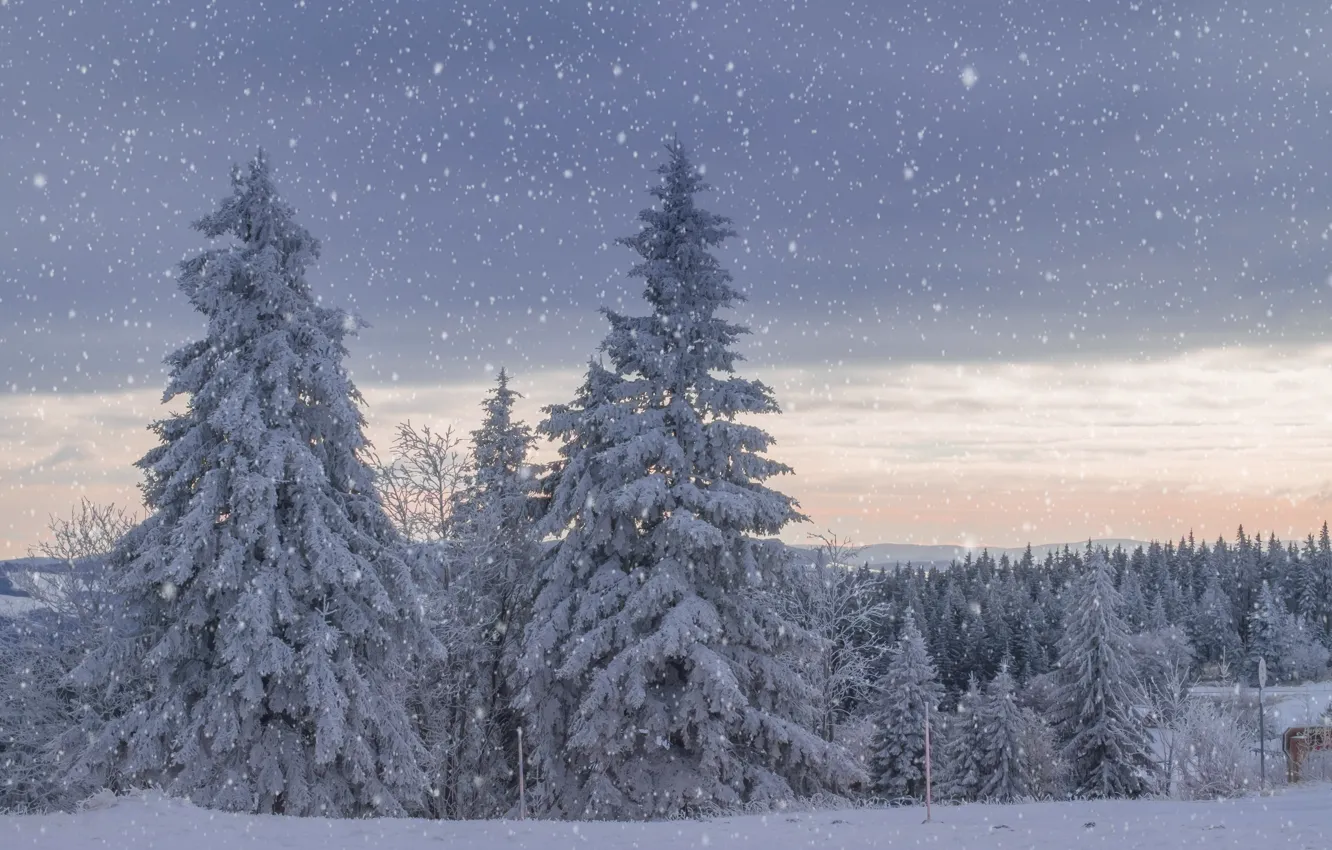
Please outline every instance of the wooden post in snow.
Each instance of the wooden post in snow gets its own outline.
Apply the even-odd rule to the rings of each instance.
[[[1261,655],[1258,659],[1258,700],[1260,715],[1260,792],[1264,791],[1266,787],[1265,742],[1265,712],[1263,698],[1263,691],[1266,685],[1267,677],[1267,670],[1265,660]]]
[[[518,739],[518,773],[520,797],[519,820],[525,820],[525,787],[524,764],[523,730],[520,725],[517,731]]]
[[[931,747],[930,716],[930,706],[926,700],[925,709],[925,786],[925,798],[927,810],[926,823],[931,821],[932,814],[931,810],[932,806]]]

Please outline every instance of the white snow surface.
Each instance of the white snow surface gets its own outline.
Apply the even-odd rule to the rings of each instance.
[[[23,597],[4,595],[0,595],[0,617],[15,617],[41,607],[41,603],[29,597]]]
[[[183,801],[150,794],[118,798],[96,797],[85,810],[74,814],[0,817],[0,847],[69,850],[117,848],[204,850],[243,848],[289,848],[293,850],[337,850],[341,848],[474,848],[478,850],[562,850],[566,848],[669,850],[710,847],[767,850],[909,847],[928,845],[959,850],[1015,848],[1026,850],[1067,850],[1080,847],[1157,849],[1199,846],[1212,850],[1322,850],[1332,845],[1332,784],[1305,784],[1265,797],[1194,803],[1136,800],[935,807],[933,823],[923,823],[923,807],[796,812],[645,823],[506,821],[343,820],[228,814],[201,809]]]
[[[1280,728],[1268,732],[1278,737],[1281,731],[1290,726],[1321,725],[1322,714],[1332,706],[1332,680],[1292,685],[1275,686],[1264,689],[1264,706],[1276,720]],[[1258,696],[1258,689],[1246,686],[1224,685],[1200,685],[1193,688],[1191,694],[1223,699],[1236,699],[1256,703]]]

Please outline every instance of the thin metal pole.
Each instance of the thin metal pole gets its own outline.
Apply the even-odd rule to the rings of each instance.
[[[525,787],[524,764],[523,731],[520,725],[517,731],[518,741],[518,772],[520,795],[520,799],[519,820],[525,820]]]
[[[1260,678],[1259,689],[1260,731],[1260,791],[1265,790],[1266,786],[1265,743],[1265,713],[1263,705],[1263,685]]]
[[[931,822],[932,812],[931,743],[930,724],[930,707],[927,700],[925,706],[925,798],[927,810],[926,823]]]

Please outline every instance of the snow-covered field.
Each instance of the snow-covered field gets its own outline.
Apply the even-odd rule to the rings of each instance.
[[[1280,727],[1275,734],[1290,726],[1319,725],[1324,712],[1332,706],[1332,681],[1304,683],[1300,685],[1268,687],[1264,691],[1264,706]],[[1200,685],[1192,689],[1192,693],[1199,696],[1208,696],[1225,699],[1239,699],[1256,704],[1258,696],[1258,689],[1247,687]]]
[[[28,597],[23,597],[4,595],[0,595],[0,616],[17,616],[40,607],[40,603]]]
[[[536,821],[447,822],[412,820],[335,820],[233,815],[202,810],[180,801],[149,795],[113,800],[74,815],[0,817],[0,847],[64,850],[119,848],[206,850],[238,848],[289,848],[299,850],[451,848],[550,850],[573,848],[660,850],[713,847],[764,850],[913,847],[1045,850],[1084,848],[1127,848],[1146,850],[1200,846],[1209,850],[1324,850],[1332,846],[1332,785],[1310,784],[1287,789],[1271,797],[1212,802],[1114,801],[935,808],[934,823],[923,824],[924,808],[798,812],[657,823],[567,823]]]

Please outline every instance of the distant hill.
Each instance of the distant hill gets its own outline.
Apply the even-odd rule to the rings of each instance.
[[[883,567],[909,563],[923,566],[944,566],[955,560],[963,560],[969,552],[975,558],[985,550],[996,560],[1006,553],[1012,561],[1021,558],[1026,548],[967,547],[959,544],[947,545],[929,545],[898,543],[879,543],[861,547],[857,564],[866,562],[875,567]],[[1078,542],[1032,545],[1033,556],[1039,561],[1044,559],[1047,553],[1062,551],[1065,546],[1074,551],[1083,551],[1087,544],[1086,540]],[[1147,542],[1127,539],[1093,539],[1093,546],[1113,550],[1119,545],[1129,552],[1139,546],[1147,547]],[[812,552],[814,547],[803,546],[798,548]]]
[[[6,560],[0,560],[0,597],[28,597],[27,593],[14,586],[11,576],[22,573],[42,572],[48,570],[59,562],[53,559],[45,558],[31,558],[26,558]]]
[[[888,567],[908,563],[920,566],[945,566],[956,560],[963,560],[969,552],[975,557],[986,551],[996,560],[1006,553],[1012,561],[1022,557],[1026,547],[1008,548],[967,547],[962,545],[930,545],[899,543],[879,543],[861,547],[855,564],[867,563],[874,567]],[[41,572],[49,570],[60,562],[51,558],[31,557],[0,561],[0,595],[23,596],[27,594],[13,587],[8,575],[23,572]],[[1071,543],[1051,543],[1031,546],[1033,555],[1038,561],[1044,559],[1047,553],[1060,551],[1066,546],[1073,551],[1082,551],[1086,546],[1086,541]],[[1147,542],[1126,539],[1093,539],[1093,545],[1113,550],[1119,545],[1129,552],[1139,546],[1147,547]],[[816,546],[798,545],[790,548],[812,559]]]
[[[49,571],[61,562],[55,559],[36,557],[5,560],[0,560],[0,596],[13,597],[27,597],[28,593],[15,587],[11,576],[22,573],[32,573]]]
[[[0,561],[0,574],[19,572],[46,571],[63,562],[58,559],[43,557],[27,557]]]

